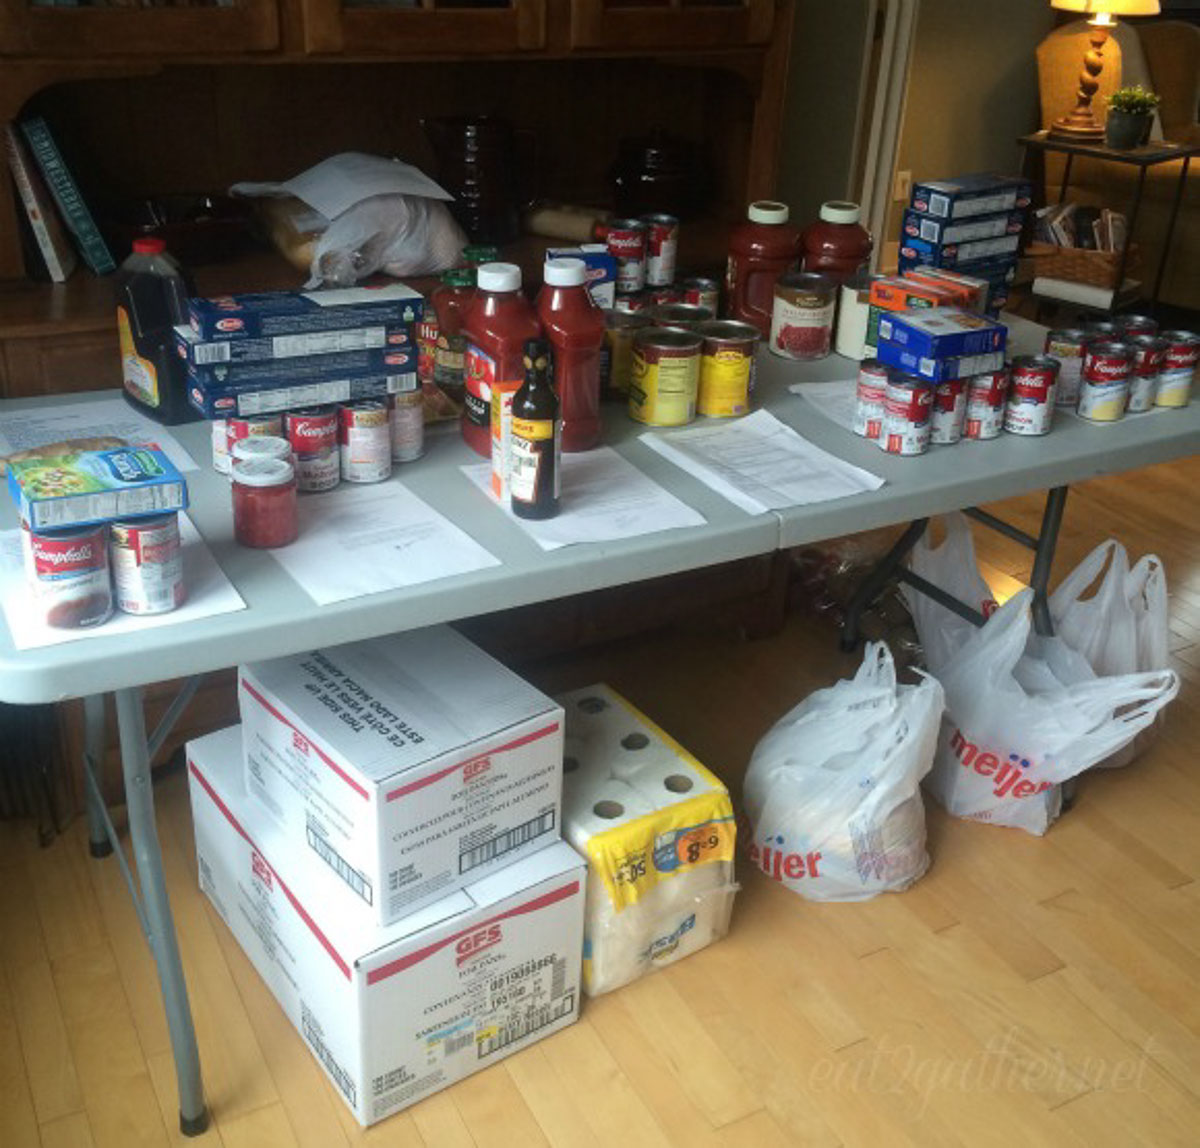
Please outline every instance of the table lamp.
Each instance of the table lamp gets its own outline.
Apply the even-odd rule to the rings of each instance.
[[[1053,8],[1092,15],[1088,21],[1090,48],[1085,54],[1083,68],[1080,74],[1076,106],[1072,112],[1054,121],[1049,130],[1050,136],[1081,142],[1100,140],[1104,135],[1104,127],[1096,121],[1091,108],[1092,98],[1099,86],[1098,78],[1103,68],[1103,48],[1115,23],[1115,16],[1142,16],[1155,15],[1160,12],[1159,0],[1050,0]]]

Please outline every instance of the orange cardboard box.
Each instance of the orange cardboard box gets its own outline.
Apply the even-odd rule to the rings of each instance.
[[[932,267],[911,268],[903,273],[903,277],[925,285],[951,290],[955,293],[956,305],[975,312],[982,312],[986,303],[989,285],[987,281]]]
[[[906,278],[888,277],[872,281],[869,299],[870,303],[881,310],[892,311],[959,305],[959,296],[949,285],[939,286]]]

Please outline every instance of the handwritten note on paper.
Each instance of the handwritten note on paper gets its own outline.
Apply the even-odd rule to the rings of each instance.
[[[504,510],[544,551],[578,543],[611,541],[676,528],[703,525],[706,519],[651,479],[611,448],[605,447],[562,457],[560,513],[554,518],[536,521],[517,518],[506,506]],[[467,477],[491,498],[489,480],[491,471],[490,464],[473,464],[462,468]]]
[[[673,432],[647,432],[640,436],[646,444],[749,513],[756,514],[795,505],[803,505],[851,496],[879,488],[884,480],[817,447],[767,411],[760,410],[738,421],[703,423]]]
[[[373,487],[345,486],[326,493],[307,495],[299,501],[299,538],[289,546],[269,552],[318,605],[322,605],[500,565],[498,559],[400,483],[388,482]]]

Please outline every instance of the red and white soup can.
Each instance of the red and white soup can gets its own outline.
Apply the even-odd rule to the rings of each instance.
[[[339,484],[341,473],[337,409],[333,404],[295,409],[284,416],[286,437],[292,448],[295,464],[296,483],[298,491],[322,491],[331,489]]]
[[[282,414],[269,414],[266,415],[230,416],[226,421],[226,453],[228,464],[232,462],[234,443],[254,435],[282,436]]]
[[[885,452],[903,456],[911,456],[925,453],[930,445],[933,387],[924,381],[907,377],[892,377],[886,387],[884,419],[879,444]]]
[[[31,530],[22,522],[22,541],[26,574],[39,617],[48,626],[64,629],[85,628],[103,624],[113,613],[113,599],[110,574],[107,524],[60,530]]]
[[[884,418],[886,391],[890,375],[889,368],[875,360],[867,360],[860,365],[857,382],[855,419],[853,427],[854,433],[877,442],[881,436]]]
[[[679,222],[676,217],[664,214],[644,215],[641,220],[646,226],[646,259],[645,284],[649,287],[656,288],[668,286],[674,282],[679,234]]]
[[[608,227],[606,240],[608,252],[615,258],[617,266],[615,292],[619,295],[631,295],[642,291],[646,285],[647,261],[647,225],[641,221],[634,219],[613,221]]]
[[[982,441],[997,438],[1003,428],[1009,380],[1007,368],[971,377],[968,382],[966,418],[964,429],[964,439]]]
[[[182,605],[186,596],[181,542],[177,514],[171,513],[149,518],[112,522],[110,529],[110,558],[117,609],[135,615],[153,615],[169,612]]]
[[[1169,344],[1166,340],[1151,334],[1130,336],[1125,341],[1134,354],[1126,409],[1128,413],[1144,413],[1154,409],[1159,385],[1160,373],[1166,358],[1166,354]]]
[[[961,439],[966,415],[967,395],[967,379],[952,379],[938,384],[935,389],[931,417],[931,443],[939,445],[948,445],[956,443]]]
[[[345,482],[372,483],[386,480],[392,474],[392,442],[388,403],[377,400],[362,400],[339,407],[339,438],[341,477]]]
[[[1084,360],[1078,414],[1091,421],[1104,422],[1117,421],[1124,416],[1129,394],[1134,355],[1133,348],[1122,342],[1093,342],[1088,345]]]
[[[1057,359],[1047,356],[1022,355],[1014,358],[1011,365],[1009,385],[1004,418],[1004,430],[1009,433],[1028,436],[1039,436],[1050,432],[1054,413],[1057,382],[1060,365]]]
[[[1182,407],[1188,405],[1200,355],[1200,335],[1184,331],[1170,331],[1163,334],[1167,347],[1163,363],[1160,369],[1158,389],[1155,402],[1159,407]]]

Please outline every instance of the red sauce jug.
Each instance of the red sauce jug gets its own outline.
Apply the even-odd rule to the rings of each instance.
[[[818,220],[804,229],[801,239],[803,270],[827,274],[840,284],[850,279],[868,264],[873,250],[873,241],[870,234],[860,223],[861,210],[858,204],[842,201],[829,201],[821,205]]]
[[[727,309],[729,317],[755,325],[766,338],[771,326],[775,282],[785,272],[796,269],[800,253],[800,231],[789,223],[788,205],[772,201],[758,201],[749,205],[746,221],[736,226],[731,233],[726,275]]]

